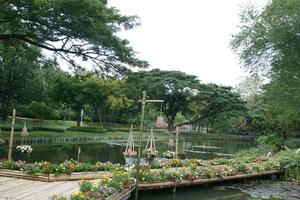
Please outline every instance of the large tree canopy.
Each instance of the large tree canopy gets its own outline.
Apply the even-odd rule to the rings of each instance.
[[[174,122],[175,118],[178,112],[187,110],[188,105],[189,95],[193,90],[200,83],[195,76],[186,74],[182,72],[178,71],[164,71],[157,69],[149,71],[142,71],[131,74],[126,81],[128,89],[131,97],[135,97],[136,100],[140,98],[143,90],[146,90],[148,95],[151,96],[148,98],[160,99],[164,100],[162,110],[165,115],[167,119],[169,131],[173,130]]]
[[[210,126],[213,131],[216,122],[221,116],[224,122],[224,118],[228,118],[227,119],[239,116],[244,116],[246,111],[245,102],[241,98],[239,94],[233,91],[231,87],[220,86],[213,84],[202,84],[197,88],[197,92],[190,97],[190,103],[187,111],[183,114],[187,121],[178,125],[190,124],[194,126],[194,127],[203,125],[203,121],[204,122],[211,125]]]
[[[274,130],[281,133],[286,137],[287,132],[292,132],[299,129],[300,125],[299,120],[300,116],[299,112],[300,92],[300,12],[300,0],[271,0],[266,6],[261,9],[256,9],[252,7],[245,8],[241,16],[241,29],[234,37],[232,41],[232,48],[236,51],[247,68],[260,74],[266,74],[270,81],[264,88],[263,98],[266,109],[266,116],[269,123],[270,129]]]
[[[104,1],[100,0],[7,0],[0,3],[0,43],[6,42],[12,45],[16,43],[26,44],[48,50],[66,60],[73,65],[77,66],[73,58],[80,57],[84,60],[90,60],[94,65],[97,72],[113,74],[114,73],[123,73],[127,71],[129,66],[146,67],[147,63],[136,58],[134,50],[128,46],[128,41],[115,36],[117,32],[124,29],[130,29],[137,25],[136,17],[120,15],[116,9],[108,7]]]
[[[299,25],[300,18],[299,14],[300,10],[300,1],[296,0],[272,0],[263,8],[261,10],[257,9],[253,6],[245,8],[241,15],[241,20],[240,31],[233,36],[233,40],[231,42],[233,48],[248,69],[261,72],[265,69],[268,73],[270,78],[275,78],[279,75],[284,74],[288,74],[292,77],[296,72],[299,77],[300,53],[300,23]]]

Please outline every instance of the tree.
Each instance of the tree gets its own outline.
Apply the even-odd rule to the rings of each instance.
[[[288,135],[300,130],[300,108],[299,104],[300,96],[300,80],[296,79],[280,80],[286,78],[282,77],[280,79],[276,79],[265,86],[265,91],[262,97],[266,105],[267,103],[267,109],[265,113],[268,124],[267,129],[273,131],[277,133],[285,139],[286,139]]]
[[[57,77],[50,89],[50,92],[52,97],[52,101],[62,104],[65,104],[69,106],[72,110],[76,112],[77,118],[77,126],[80,126],[80,116],[81,110],[86,103],[87,102],[87,98],[84,92],[84,87],[83,80],[79,79],[79,77],[72,76],[68,74],[64,73]]]
[[[51,117],[52,113],[52,108],[51,108],[44,102],[39,102],[33,101],[29,104],[28,108],[29,112],[31,112],[34,116],[40,120],[40,127],[42,127],[43,119],[47,118],[49,119]]]
[[[86,77],[83,83],[84,84],[83,89],[84,94],[86,97],[86,102],[83,102],[95,107],[98,115],[99,121],[100,126],[103,127],[103,125],[102,112],[108,98],[108,92],[105,86],[105,80],[102,79],[96,76]]]
[[[135,16],[126,16],[120,15],[116,9],[108,7],[103,0],[69,0],[65,1],[57,0],[25,0],[8,0],[2,2],[0,6],[0,44],[7,43],[11,46],[15,44],[21,45],[29,47],[34,46],[54,53],[55,56],[59,56],[67,61],[74,66],[77,66],[73,57],[79,57],[84,61],[89,60],[97,67],[97,71],[105,74],[123,73],[128,71],[128,66],[146,67],[147,63],[136,58],[133,49],[128,46],[128,41],[120,38],[116,35],[117,31],[131,29],[138,24]]]
[[[209,126],[213,132],[218,119],[222,118],[223,120],[245,115],[246,110],[245,103],[241,98],[239,94],[233,91],[232,87],[220,86],[213,84],[201,84],[198,88],[196,93],[190,97],[191,99],[188,108],[187,112],[183,113],[187,121],[178,125],[190,124],[194,126],[202,126],[206,123],[207,129],[208,130]]]
[[[257,96],[262,93],[263,79],[257,74],[252,74],[248,76],[244,76],[240,78],[240,82],[235,86],[235,90],[240,94],[243,99],[248,101],[255,98]]]
[[[231,42],[232,47],[240,57],[240,59],[250,71],[256,71],[260,73],[264,70],[267,70],[269,77],[274,78],[281,74],[290,73],[294,71],[298,72],[299,59],[300,47],[299,49],[300,40],[299,35],[300,31],[300,27],[298,22],[300,18],[298,14],[300,10],[300,2],[296,0],[287,0],[283,1],[279,0],[271,0],[265,7],[260,10],[256,9],[252,6],[244,9],[241,15],[241,20],[240,31],[233,36],[233,40]]]
[[[12,109],[12,106],[16,106],[18,104],[27,104],[35,100],[44,100],[45,96],[46,84],[46,76],[44,76],[45,69],[48,65],[52,67],[51,62],[43,58],[38,48],[29,48],[25,44],[25,46],[16,44],[13,46],[11,46],[6,43],[0,43],[0,103],[1,107],[0,110],[3,120],[8,116],[8,112]]]
[[[127,119],[126,121],[128,122],[132,121],[129,111],[125,110],[132,106],[134,102],[133,100],[129,98],[125,91],[125,82],[124,80],[112,79],[108,79],[106,83],[106,87],[109,91],[109,95],[106,103],[107,109],[109,113],[109,122],[112,122],[114,117],[117,111],[121,116],[120,116],[122,119],[122,115]]]
[[[126,81],[128,92],[131,96],[135,97],[135,100],[139,100],[143,90],[147,90],[147,95],[152,99],[160,99],[164,100],[162,110],[167,120],[169,133],[173,130],[174,126],[174,121],[177,113],[181,111],[184,112],[187,108],[188,103],[190,94],[199,82],[195,76],[186,74],[182,72],[178,71],[164,71],[157,69],[149,71],[142,71],[134,73],[128,76]]]
[[[260,10],[256,9],[252,6],[244,9],[241,16],[241,28],[239,32],[235,34],[231,43],[233,48],[238,54],[241,60],[249,70],[258,73],[267,75],[270,81],[264,89],[263,99],[268,108],[265,113],[268,120],[270,129],[279,133],[286,137],[288,131],[290,133],[299,129],[299,124],[298,120],[300,116],[298,111],[300,99],[299,93],[300,83],[300,72],[299,68],[300,62],[300,31],[299,20],[300,2],[296,0],[273,0]]]

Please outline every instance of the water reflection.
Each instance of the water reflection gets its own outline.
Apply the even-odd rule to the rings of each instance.
[[[249,199],[249,195],[243,193],[238,190],[229,189],[223,190],[215,190],[212,186],[208,187],[204,185],[200,186],[197,186],[181,188],[177,188],[177,190],[175,194],[172,193],[171,190],[159,190],[154,192],[152,191],[146,192],[148,191],[141,192],[139,195],[140,199],[145,200],[199,200],[247,200]]]
[[[110,161],[114,163],[125,163],[122,153],[124,151],[125,145],[124,141],[115,141],[108,143],[78,143],[56,144],[52,144],[32,145],[34,150],[30,157],[26,157],[14,149],[13,156],[14,160],[25,160],[28,162],[32,162],[46,160],[56,164],[66,159],[73,159],[77,160],[79,146],[81,150],[80,157],[80,161],[91,162],[102,161],[100,162]],[[199,138],[199,139],[188,140],[181,138],[179,142],[179,151],[187,151],[187,158],[208,159],[218,157],[218,154],[232,154],[241,150],[249,148],[254,145],[253,143],[238,141],[234,141],[216,140]],[[161,153],[168,150],[175,151],[175,143],[173,139],[168,139],[166,140],[161,140],[156,142],[157,149]],[[0,145],[0,159],[7,156],[8,146]],[[142,145],[142,149],[144,148],[145,144],[143,141]]]

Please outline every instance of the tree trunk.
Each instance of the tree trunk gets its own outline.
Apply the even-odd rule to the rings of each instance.
[[[200,133],[201,125],[199,123],[198,127],[197,132]]]
[[[209,130],[209,122],[207,122],[206,130],[206,134],[208,134]]]
[[[100,127],[103,128],[102,115],[100,107],[97,107],[97,110],[99,122]]]
[[[286,140],[287,138],[287,132],[284,131],[283,134],[283,140]]]
[[[174,118],[170,118],[169,120],[168,118],[168,130],[170,134],[172,133],[174,126]]]
[[[63,122],[65,122],[67,117],[67,106],[64,110]]]
[[[80,127],[80,121],[81,119],[80,112],[78,112],[77,119],[77,127]]]
[[[215,130],[214,129],[214,120],[212,120],[211,123],[211,131],[213,134]]]
[[[110,109],[109,123],[112,123],[113,121],[114,113],[113,109]]]

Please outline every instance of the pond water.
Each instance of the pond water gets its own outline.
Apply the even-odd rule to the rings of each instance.
[[[237,183],[231,182],[224,183],[221,185],[211,185],[207,186],[203,185],[183,188],[178,188],[175,194],[172,193],[171,190],[152,191],[146,192],[141,192],[139,196],[141,200],[203,200],[300,200],[300,185],[296,183],[291,182],[279,181],[272,181],[267,179],[263,180],[246,180],[242,182]]]
[[[192,186],[194,187],[177,188],[177,190],[175,194],[172,193],[171,190],[159,190],[154,192],[152,191],[141,192],[139,196],[139,199],[144,200],[248,200],[250,199],[250,195],[243,193],[239,190],[235,189],[231,189],[217,190],[212,186],[207,187],[205,186]]]
[[[23,155],[14,148],[13,157],[14,161],[19,159],[31,162],[46,160],[54,163],[58,163],[66,159],[77,159],[79,146],[81,150],[80,161],[89,162],[93,163],[97,161],[105,162],[110,161],[114,163],[125,163],[122,153],[126,144],[124,140],[113,140],[115,141],[99,142],[95,142],[91,141],[87,142],[56,144],[44,144],[30,145],[34,148],[32,154],[28,157]],[[203,199],[208,200],[245,200],[262,199],[258,196],[264,196],[263,199],[267,199],[265,194],[269,192],[271,197],[278,188],[282,188],[285,183],[275,187],[274,189],[273,185],[269,186],[262,190],[262,185],[258,186],[258,189],[256,183],[251,186],[242,187],[243,190],[237,189],[242,183],[233,187],[228,187],[231,183],[225,183],[220,185],[216,185],[204,186],[206,185],[182,188],[177,188],[175,195],[169,190],[162,190],[146,192],[141,192],[138,199],[145,200],[199,200]],[[179,148],[181,151],[186,150],[188,158],[208,159],[223,156],[228,156],[237,152],[254,146],[254,143],[234,140],[222,140],[206,139],[198,137],[200,138],[190,139],[180,138],[179,143]],[[156,142],[157,149],[161,153],[167,150],[175,151],[175,141],[172,139],[167,139],[165,140],[160,140]],[[7,145],[0,145],[0,158],[7,158],[8,149]],[[277,198],[280,199],[295,199],[290,197],[299,192],[300,197],[300,186],[299,188],[294,189],[292,195],[284,195],[283,198]],[[245,188],[250,188],[252,189],[245,193]],[[143,140],[142,149],[143,149],[146,142]],[[290,186],[284,191],[290,191],[291,187]]]
[[[120,163],[124,164],[125,160],[122,154],[125,148],[126,142],[121,140],[113,140],[115,141],[99,142],[72,143],[56,144],[44,144],[30,145],[34,148],[32,154],[28,157],[19,152],[14,147],[13,154],[13,160],[25,160],[28,162],[32,162],[46,160],[54,163],[58,163],[71,158],[76,160],[78,156],[78,150],[80,147],[80,161],[89,162],[93,163],[99,161],[103,162],[110,161],[114,163]],[[204,138],[187,139],[181,138],[179,141],[179,151],[186,151],[187,157],[189,158],[208,159],[223,156],[227,157],[241,150],[249,148],[254,145],[253,143],[234,140],[234,141],[223,140],[203,139]],[[167,139],[156,141],[156,146],[159,152],[161,153],[168,150],[175,151],[175,141],[172,139]],[[8,148],[7,145],[0,145],[0,159],[7,157]],[[145,146],[145,140],[142,144],[142,150]]]

